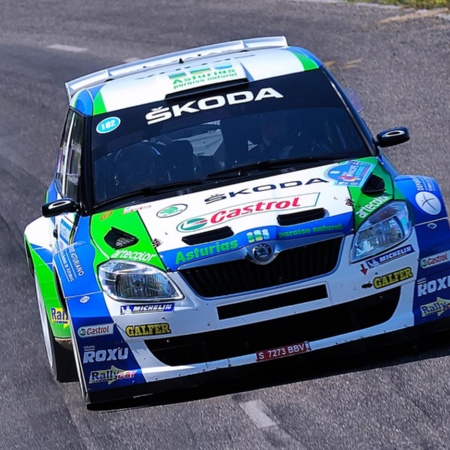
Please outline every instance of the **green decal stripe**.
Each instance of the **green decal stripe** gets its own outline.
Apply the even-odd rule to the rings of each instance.
[[[146,229],[138,212],[136,211],[125,213],[123,208],[115,210],[97,214],[92,217],[91,224],[91,235],[93,240],[101,251],[96,253],[95,265],[104,262],[107,257],[111,257],[133,261],[139,263],[146,263],[159,268],[165,271],[166,269],[154,247],[151,238]],[[109,246],[105,241],[105,237],[112,227],[136,237],[139,241],[134,245],[122,249],[116,249]]]
[[[305,71],[316,69],[319,67],[316,62],[304,55],[295,51],[291,51],[297,58],[301,63]]]
[[[100,90],[95,96],[93,104],[93,115],[97,115],[102,114],[107,112],[107,111],[102,94]]]
[[[374,212],[395,198],[399,198],[397,195],[398,191],[396,189],[394,194],[394,184],[390,175],[382,165],[378,161],[377,157],[369,157],[367,158],[359,158],[358,161],[363,161],[374,165],[375,166],[371,173],[383,179],[385,185],[385,189],[384,193],[376,196],[364,194],[361,190],[362,186],[355,187],[351,186],[348,187],[351,199],[352,199],[354,206],[355,229],[358,229],[367,218],[360,218],[357,213],[361,209],[379,197],[389,197],[389,199],[384,202],[370,213]]]
[[[35,250],[27,244],[29,248],[34,267],[35,273],[42,295],[47,315],[53,334],[57,338],[62,338],[66,339],[71,337],[69,324],[55,323],[52,316],[52,312],[61,315],[63,310],[57,292],[54,275],[51,266],[46,264]]]

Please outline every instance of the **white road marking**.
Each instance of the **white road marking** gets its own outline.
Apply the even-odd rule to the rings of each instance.
[[[144,58],[132,57],[130,57],[126,59],[122,62],[127,63],[129,63],[138,61]]]
[[[83,52],[87,50],[86,48],[83,48],[72,46],[58,44],[55,44],[48,46],[48,48],[58,50],[77,53]]]
[[[265,414],[263,410],[265,406],[261,400],[255,400],[239,404],[245,412],[258,428],[265,428],[275,426],[277,425],[270,417]]]

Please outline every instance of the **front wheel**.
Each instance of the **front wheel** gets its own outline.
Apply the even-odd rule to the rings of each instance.
[[[41,291],[36,276],[35,277],[36,290],[39,308],[40,317],[47,355],[51,371],[54,379],[60,382],[68,382],[77,380],[77,372],[73,352],[70,350],[65,348],[57,342],[53,334],[47,315]]]

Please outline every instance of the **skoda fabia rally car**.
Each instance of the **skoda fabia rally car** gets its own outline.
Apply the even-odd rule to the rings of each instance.
[[[24,233],[26,256],[34,278],[48,358],[55,378],[61,381],[79,379],[86,404],[131,397],[196,382],[209,373],[263,363],[431,323],[435,329],[450,315],[450,230],[445,205],[436,181],[429,177],[399,175],[381,150],[410,139],[406,127],[392,128],[372,136],[353,103],[322,63],[305,49],[289,46],[283,36],[223,43],[156,57],[104,70],[66,83],[70,101],[55,172],[40,218],[28,225]]]

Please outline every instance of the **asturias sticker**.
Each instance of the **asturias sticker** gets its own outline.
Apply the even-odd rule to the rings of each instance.
[[[99,134],[105,134],[113,131],[118,128],[119,124],[120,126],[121,120],[117,117],[110,117],[103,120],[97,125],[96,130]]]

